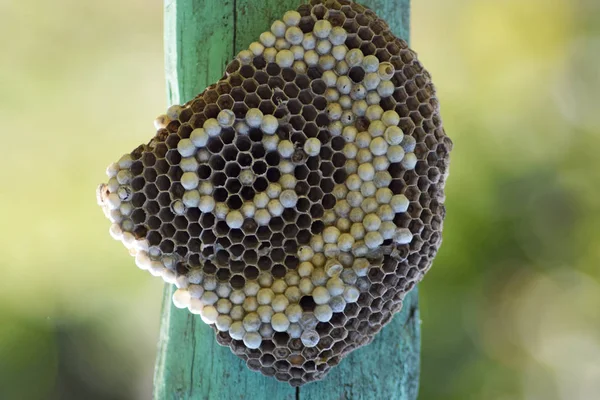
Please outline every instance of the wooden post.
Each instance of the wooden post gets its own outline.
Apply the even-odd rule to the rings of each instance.
[[[203,323],[198,316],[174,307],[171,302],[173,286],[165,285],[158,356],[156,365],[154,396],[155,400],[224,399],[280,400],[379,399],[413,400],[417,398],[420,366],[420,327],[418,307],[418,294],[416,289],[407,295],[402,312],[395,316],[390,324],[383,329],[370,345],[360,348],[349,355],[322,381],[305,385],[297,389],[248,369],[243,361],[231,353],[229,348],[218,346],[211,328]],[[245,48],[286,11],[297,7],[303,1],[295,0],[165,0],[165,63],[169,104],[183,104],[221,77],[225,66],[239,51]],[[396,35],[408,40],[409,30],[409,0],[364,0],[360,2],[371,8],[388,22]]]

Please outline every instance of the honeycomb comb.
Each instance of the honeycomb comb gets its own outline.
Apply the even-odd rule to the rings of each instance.
[[[440,245],[444,214],[444,187],[452,142],[445,134],[431,77],[405,42],[393,35],[386,23],[370,10],[352,1],[313,1],[287,13],[228,65],[223,78],[183,106],[173,106],[155,121],[156,136],[107,168],[109,182],[98,187],[98,201],[111,223],[110,234],[124,243],[140,268],[177,286],[173,304],[198,315],[215,330],[218,343],[227,346],[251,368],[295,386],[321,379],[350,352],[368,343],[401,308],[403,298],[427,272]]]

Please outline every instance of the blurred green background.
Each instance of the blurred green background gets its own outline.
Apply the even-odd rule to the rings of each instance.
[[[596,0],[417,0],[413,2],[412,43],[437,84],[446,130],[455,142],[447,193],[447,217],[442,249],[430,273],[420,286],[423,341],[421,399],[553,399],[584,400],[600,398],[600,84],[600,3]],[[95,186],[103,180],[106,165],[151,136],[153,118],[165,109],[161,0],[48,1],[0,0],[2,55],[0,59],[0,111],[2,139],[0,206],[0,400],[65,399],[150,399],[162,290],[162,282],[137,269],[121,244],[108,236],[109,223],[95,203]]]

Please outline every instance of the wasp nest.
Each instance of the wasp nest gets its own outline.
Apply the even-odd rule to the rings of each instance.
[[[173,107],[156,120],[157,136],[107,168],[109,181],[98,189],[99,202],[112,224],[109,232],[129,249],[139,267],[178,286],[172,300],[177,307],[188,309],[216,330],[217,341],[245,360],[248,367],[296,386],[320,379],[349,352],[368,343],[402,306],[403,297],[426,274],[440,245],[444,206],[444,188],[451,142],[444,132],[431,79],[405,42],[394,36],[385,22],[368,9],[351,1],[314,1],[284,15],[228,65],[224,77],[187,104]]]

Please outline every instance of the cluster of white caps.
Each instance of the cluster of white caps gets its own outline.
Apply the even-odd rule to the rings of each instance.
[[[398,228],[394,222],[395,215],[407,211],[410,202],[403,194],[394,194],[389,187],[393,178],[388,171],[390,164],[400,162],[405,169],[413,169],[417,161],[414,151],[416,142],[399,128],[400,116],[394,111],[384,111],[380,105],[382,99],[393,95],[395,88],[391,80],[395,72],[393,66],[357,49],[349,50],[345,45],[347,32],[325,20],[316,21],[313,32],[305,34],[298,28],[300,13],[289,11],[246,50],[239,53],[238,58],[242,64],[250,64],[255,56],[262,56],[268,61],[305,73],[308,67],[319,66],[324,70],[322,79],[326,85],[327,113],[331,122],[328,132],[345,139],[344,153],[347,179],[333,188],[336,204],[323,214],[324,230],[311,238],[309,245],[300,247],[298,251],[299,266],[280,280],[265,271],[254,281],[247,281],[243,289],[235,289],[228,283],[219,283],[214,276],[206,275],[199,269],[192,270],[186,275],[177,277],[174,271],[177,256],[162,253],[157,247],[149,247],[146,240],[136,240],[132,234],[133,224],[128,217],[134,209],[131,203],[131,157],[126,155],[108,168],[109,183],[99,189],[99,202],[112,222],[111,235],[123,242],[135,257],[137,266],[178,286],[172,298],[176,306],[200,315],[203,321],[229,333],[233,339],[242,340],[248,348],[258,348],[263,339],[272,337],[274,332],[286,332],[293,338],[299,338],[306,347],[316,346],[320,338],[314,327],[320,322],[328,322],[336,312],[343,312],[346,304],[358,301],[369,269],[379,267],[373,256],[387,239],[399,244],[408,244],[413,240],[409,229]],[[285,208],[294,208],[298,200],[292,157],[298,150],[290,140],[282,140],[277,134],[280,122],[272,115],[265,115],[257,108],[248,110],[243,119],[238,119],[231,110],[222,110],[216,118],[206,120],[202,127],[192,130],[190,137],[179,141],[177,149],[181,156],[181,185],[186,189],[182,199],[174,201],[171,207],[175,214],[184,214],[187,208],[197,208],[204,213],[212,213],[234,230],[240,228],[246,218],[254,219],[260,227],[268,225],[271,218],[281,216]],[[266,151],[276,151],[282,156],[279,167],[282,173],[278,183],[273,183],[238,210],[229,209],[226,203],[215,201],[211,181],[201,181],[197,173],[200,163],[209,161],[210,153],[206,147],[211,139],[230,127],[239,135],[246,135],[253,129],[261,129],[264,134],[262,141]],[[178,118],[181,106],[173,106],[155,122],[157,129]],[[319,156],[322,144],[317,138],[309,138],[301,149],[309,156]],[[251,168],[240,171],[239,179],[242,184],[252,184],[255,178]],[[315,304],[313,311],[304,311],[299,301],[305,296],[311,296]],[[360,132],[354,123],[361,116],[370,122],[366,130]]]

